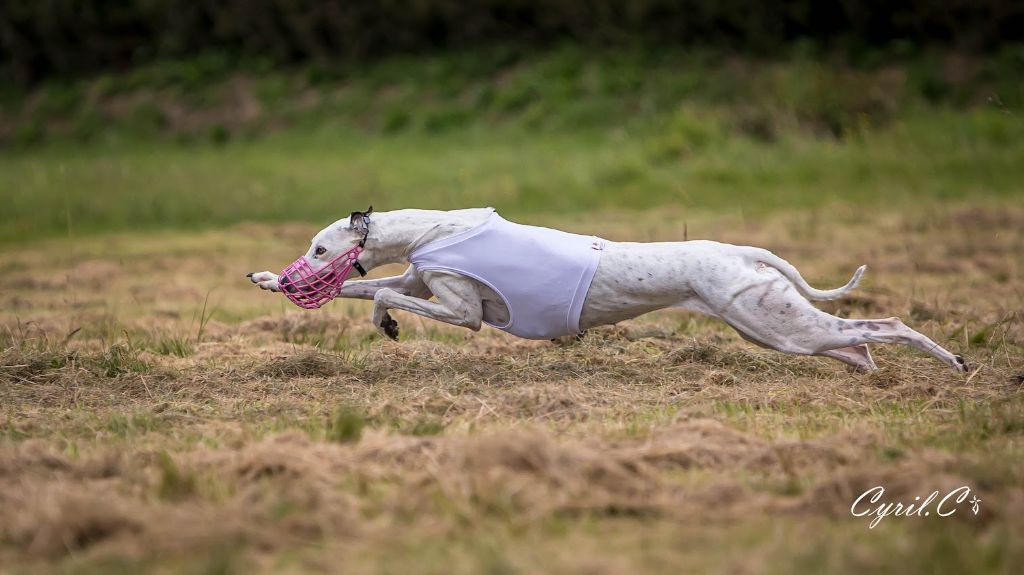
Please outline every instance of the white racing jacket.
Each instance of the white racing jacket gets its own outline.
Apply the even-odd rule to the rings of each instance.
[[[409,258],[418,271],[445,270],[476,279],[493,289],[504,301],[509,311],[509,322],[504,325],[488,324],[517,336],[530,339],[549,339],[565,335],[580,333],[579,323],[582,307],[599,262],[605,242],[597,237],[574,234],[552,229],[513,223],[492,212],[486,221],[473,228],[423,246],[414,251]]]

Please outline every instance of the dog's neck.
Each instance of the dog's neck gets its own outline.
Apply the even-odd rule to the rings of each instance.
[[[420,247],[430,243],[474,227],[484,221],[493,210],[487,208],[446,211],[408,209],[385,212],[375,212],[370,216],[371,222],[364,249],[359,259],[361,263],[367,270],[386,264],[407,262],[410,254]]]

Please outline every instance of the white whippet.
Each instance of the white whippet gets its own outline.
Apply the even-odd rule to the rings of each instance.
[[[749,342],[786,353],[831,357],[863,370],[878,369],[867,348],[870,343],[905,344],[930,354],[957,371],[965,371],[965,361],[894,317],[883,319],[843,319],[818,310],[808,300],[835,300],[856,286],[866,267],[859,268],[847,285],[830,291],[811,288],[792,265],[765,249],[700,240],[651,243],[601,241],[591,246],[599,252],[588,288],[584,284],[582,306],[578,311],[578,331],[629,319],[658,309],[676,307],[700,312],[722,319]],[[301,263],[311,274],[325,276],[329,264],[348,252],[360,271],[391,263],[406,263],[429,247],[473,233],[496,215],[491,208],[440,211],[407,209],[370,214],[358,211],[318,232]],[[343,269],[331,296],[374,300],[373,325],[383,334],[396,340],[399,328],[387,310],[398,309],[476,331],[485,323],[501,327],[510,324],[509,300],[494,288],[494,282],[448,269],[421,269],[414,261],[402,275],[378,279],[346,281],[353,273],[351,264]],[[265,271],[248,275],[262,290],[292,291],[290,276]],[[544,262],[533,262],[535,274],[545,274]],[[534,297],[542,301],[547,293],[539,292]],[[529,252],[521,256],[533,260]]]

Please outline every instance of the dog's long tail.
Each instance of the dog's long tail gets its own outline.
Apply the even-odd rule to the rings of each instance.
[[[867,267],[863,265],[857,269],[847,284],[839,288],[828,290],[819,290],[809,285],[793,265],[769,251],[758,248],[750,248],[751,252],[747,254],[752,261],[761,262],[774,268],[789,280],[807,298],[813,300],[830,300],[837,299],[856,287]]]

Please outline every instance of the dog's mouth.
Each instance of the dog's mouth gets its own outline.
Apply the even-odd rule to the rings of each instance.
[[[292,294],[297,294],[304,291],[317,291],[316,286],[328,285],[333,286],[338,278],[338,274],[332,270],[327,270],[325,274],[323,271],[308,277],[295,277],[282,275],[279,280],[279,284],[283,291]],[[343,279],[338,283],[343,283]]]
[[[282,277],[279,281],[279,285],[283,291],[294,294],[298,292],[298,288],[294,284],[290,278],[286,278]]]
[[[362,251],[361,246],[356,246],[327,263],[318,271],[314,272],[309,261],[303,256],[285,268],[279,276],[278,283],[285,296],[298,306],[308,309],[318,308],[338,295],[344,282],[353,268],[362,269],[357,263],[357,257]]]

